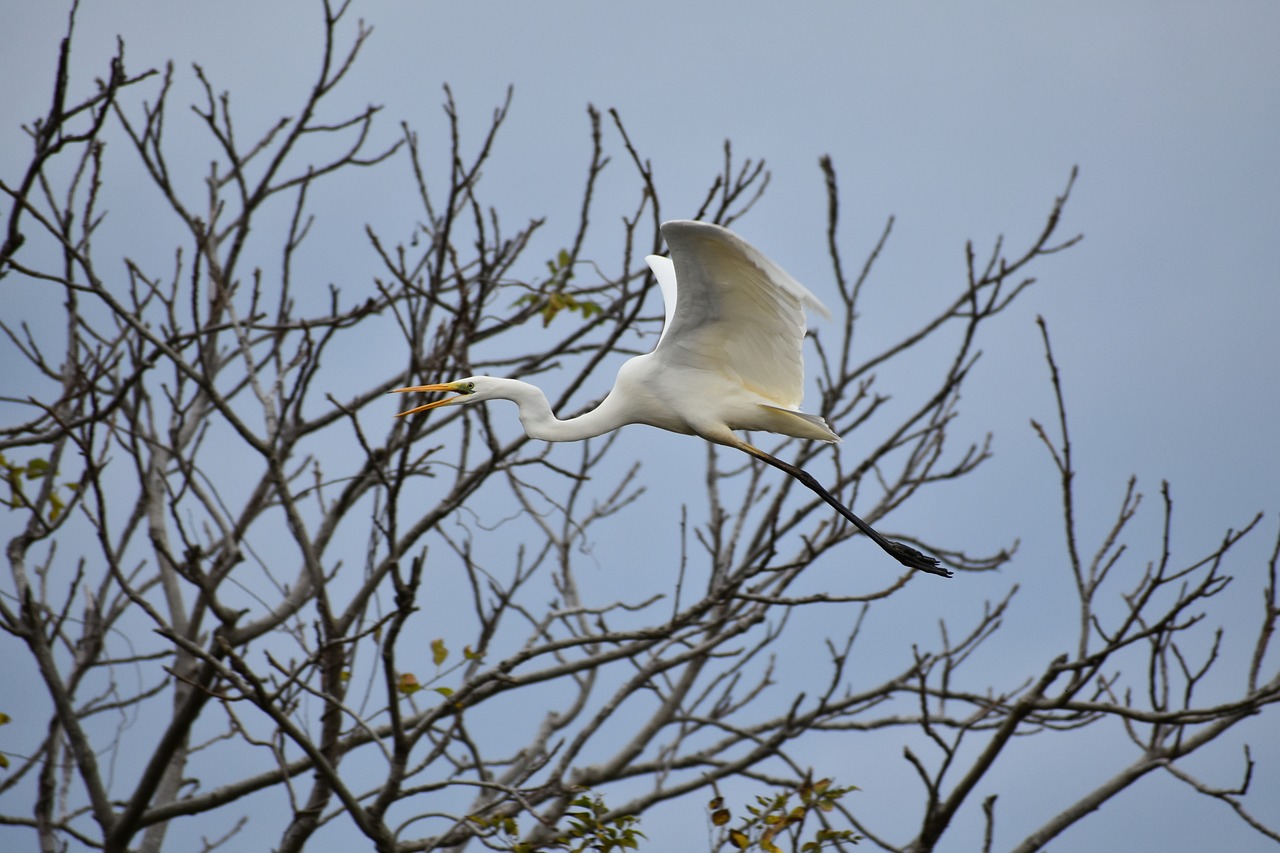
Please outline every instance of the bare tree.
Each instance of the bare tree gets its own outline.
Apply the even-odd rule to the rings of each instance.
[[[867,550],[886,582],[861,594],[812,593],[801,581],[825,557],[849,561],[856,533],[788,479],[708,446],[704,493],[686,501],[678,562],[621,588],[588,553],[596,531],[636,518],[646,472],[604,436],[558,455],[514,430],[507,412],[478,409],[396,421],[384,393],[405,383],[489,372],[545,381],[560,412],[589,408],[618,357],[649,349],[661,326],[661,308],[639,256],[658,249],[662,209],[650,168],[615,113],[588,111],[593,145],[577,222],[552,242],[564,248],[549,262],[527,257],[544,221],[507,225],[481,195],[481,173],[507,112],[501,105],[479,145],[462,144],[457,106],[447,91],[448,153],[425,149],[409,126],[380,147],[376,106],[338,120],[322,118],[370,32],[327,2],[320,74],[297,112],[250,140],[237,132],[229,99],[195,67],[204,96],[191,115],[220,152],[197,191],[183,186],[183,150],[171,147],[174,70],[129,72],[121,50],[90,95],[70,75],[71,29],[60,50],[49,113],[29,126],[29,164],[0,183],[6,203],[0,277],[33,293],[39,310],[4,322],[6,361],[25,384],[2,399],[7,579],[0,600],[6,657],[22,663],[24,697],[2,710],[45,720],[40,742],[7,743],[2,823],[35,836],[42,849],[162,850],[167,832],[200,815],[204,849],[244,844],[247,820],[275,834],[254,843],[289,851],[358,833],[379,850],[611,850],[643,843],[636,819],[672,798],[707,798],[712,848],[773,847],[784,839],[843,850],[860,840],[888,850],[934,850],[998,759],[1026,737],[1070,737],[1114,721],[1133,742],[1133,760],[1014,845],[1034,851],[1155,770],[1223,802],[1262,836],[1280,841],[1275,819],[1245,810],[1253,759],[1230,791],[1196,777],[1181,760],[1280,700],[1280,669],[1266,659],[1278,614],[1275,552],[1251,632],[1251,656],[1238,683],[1203,695],[1225,659],[1216,607],[1234,545],[1261,523],[1257,518],[1189,560],[1172,552],[1172,490],[1162,487],[1165,536],[1151,555],[1131,555],[1123,542],[1140,500],[1131,480],[1110,531],[1093,544],[1076,528],[1076,481],[1062,383],[1042,321],[1058,422],[1036,428],[1060,477],[1066,543],[1060,566],[1074,581],[1078,629],[1033,677],[1007,685],[971,663],[1015,605],[1016,586],[965,624],[942,623],[939,639],[875,684],[852,678],[863,620],[912,583],[951,583],[1010,564],[1012,548],[989,555],[917,540],[960,573],[955,581],[913,576]],[[858,461],[794,439],[777,440],[769,451],[809,468],[874,524],[925,488],[965,478],[989,457],[989,443],[955,451],[945,444],[984,329],[1031,286],[1035,262],[1076,242],[1057,233],[1072,181],[1052,204],[1040,235],[1021,249],[970,250],[953,295],[900,340],[873,353],[862,342],[861,298],[893,220],[855,274],[842,260],[836,168],[824,157],[831,259],[840,323],[812,336],[821,414],[839,431],[881,436]],[[333,177],[373,167],[407,174],[420,217],[396,236],[365,229],[380,265],[363,281],[316,296],[298,271],[324,248],[308,237],[327,211],[313,200]],[[923,790],[918,826],[907,838],[842,799],[856,779],[815,779],[796,747],[823,732],[873,731],[901,740]],[[131,256],[100,240],[112,164],[131,159],[146,171],[155,203],[142,229],[176,228],[181,241],[164,255]],[[728,143],[700,209],[679,214],[730,225],[749,211],[769,183],[763,162],[736,159]],[[903,410],[885,405],[875,374],[928,342],[951,342],[933,391]],[[782,678],[783,645],[801,614],[835,602],[854,614],[849,631]],[[633,206],[599,226],[596,180],[608,167],[635,171]],[[398,365],[365,365],[357,388],[343,367],[391,341],[404,358]],[[718,793],[732,779],[756,782],[764,797],[752,812]],[[996,812],[993,795],[981,803],[992,847]]]

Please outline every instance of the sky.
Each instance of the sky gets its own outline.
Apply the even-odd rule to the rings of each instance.
[[[765,158],[773,176],[768,193],[737,229],[821,297],[835,301],[827,262],[821,155],[831,155],[840,174],[846,263],[860,262],[890,215],[896,223],[864,310],[876,312],[888,340],[960,281],[967,239],[983,254],[999,234],[1015,249],[1035,235],[1075,165],[1080,171],[1060,234],[1084,234],[1081,244],[1036,265],[1037,284],[983,342],[980,370],[961,403],[973,439],[994,432],[996,458],[960,491],[930,491],[895,515],[892,524],[992,548],[1021,536],[1020,561],[1000,576],[958,579],[931,606],[955,606],[998,594],[1018,571],[1028,609],[1021,627],[1029,631],[1059,591],[1035,569],[1060,553],[1061,535],[1049,462],[1028,424],[1054,415],[1035,316],[1046,318],[1062,373],[1081,477],[1083,526],[1096,533],[1111,520],[1127,477],[1136,474],[1153,510],[1162,480],[1169,480],[1176,502],[1177,546],[1199,553],[1264,509],[1269,518],[1241,549],[1238,614],[1247,617],[1280,516],[1280,381],[1280,280],[1275,257],[1280,241],[1280,5],[1268,2],[971,2],[585,2],[355,2],[352,11],[375,29],[344,94],[352,106],[381,103],[388,140],[401,119],[439,140],[443,84],[451,87],[473,141],[513,84],[512,109],[484,181],[509,223],[538,215],[566,223],[575,216],[589,151],[586,105],[618,109],[637,148],[652,161],[665,210],[672,218],[692,214],[730,138],[739,157]],[[82,82],[99,71],[121,35],[133,71],[174,59],[180,85],[190,86],[192,61],[231,94],[246,134],[291,111],[317,65],[318,4],[317,3],[86,2],[79,15],[75,73]],[[1063,849],[1092,849],[1123,836],[1126,849],[1196,850],[1224,837],[1254,844],[1225,809],[1177,793],[1178,814],[1167,811],[1172,787],[1157,781],[1099,813],[1063,840]],[[18,127],[45,109],[53,57],[66,23],[64,3],[7,3],[0,64],[0,172],[8,181],[27,150]],[[358,288],[373,259],[366,243],[336,251],[325,273]],[[615,216],[635,204],[635,181],[619,167],[602,182],[599,209]],[[353,216],[382,225],[415,218],[415,210],[352,199]],[[127,226],[150,203],[120,190],[111,215]],[[643,453],[658,438],[640,431],[626,436],[620,452]],[[1280,792],[1280,755],[1254,782]],[[1016,667],[1025,648],[998,649],[991,666]],[[1072,755],[1047,755],[1048,768],[1071,776]],[[610,543],[598,543],[597,559],[609,566]],[[884,767],[900,759],[887,747]]]

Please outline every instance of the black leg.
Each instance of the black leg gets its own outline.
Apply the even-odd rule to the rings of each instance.
[[[899,542],[888,540],[846,507],[821,485],[817,480],[804,470],[781,460],[743,441],[738,447],[751,455],[783,471],[798,480],[823,499],[845,518],[886,552],[904,566],[944,577],[952,577],[952,572],[939,564],[937,560]]]

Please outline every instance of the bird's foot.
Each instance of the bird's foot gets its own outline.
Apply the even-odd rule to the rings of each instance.
[[[953,573],[944,567],[934,558],[925,555],[911,547],[896,541],[891,541],[892,550],[891,555],[905,566],[943,577],[952,577]]]

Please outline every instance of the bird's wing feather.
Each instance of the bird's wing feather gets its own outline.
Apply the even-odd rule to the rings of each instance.
[[[659,339],[659,345],[671,327],[677,300],[677,286],[674,266],[670,258],[658,255],[648,255],[646,260],[656,279],[663,299],[665,316],[662,333]]]
[[[806,326],[804,308],[808,307],[829,318],[830,314],[820,301],[783,269],[737,235],[715,224],[692,221],[672,221],[662,224],[662,233],[670,249],[678,289],[673,310],[668,300],[667,324],[653,355],[670,366],[721,371],[767,399],[790,409],[798,406],[803,396],[803,360],[801,348]],[[666,299],[671,300],[662,277],[654,268]]]

